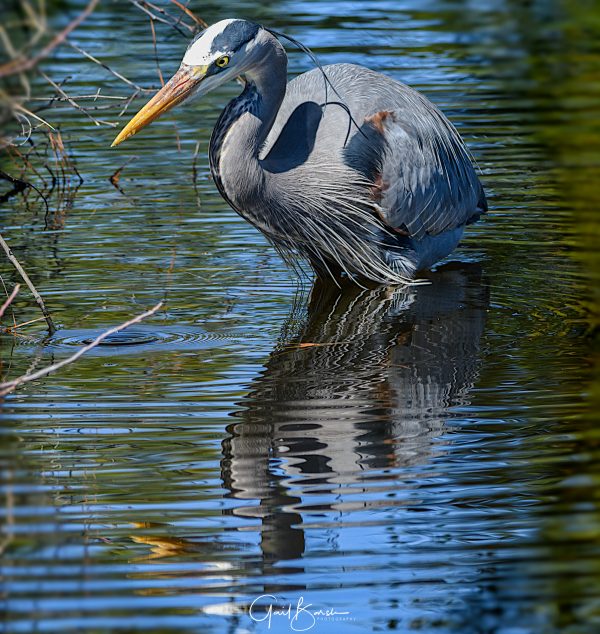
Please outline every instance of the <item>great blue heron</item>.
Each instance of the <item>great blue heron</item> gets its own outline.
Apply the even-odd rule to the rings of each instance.
[[[287,55],[276,34],[256,23],[230,18],[208,27],[191,42],[175,75],[127,124],[112,144],[118,144],[185,99],[203,94],[240,75],[246,80],[243,92],[226,106],[213,131],[209,149],[211,173],[222,196],[242,216],[262,231],[287,260],[296,253],[308,259],[319,276],[347,273],[352,279],[365,278],[384,284],[402,284],[450,253],[459,243],[465,227],[487,210],[485,195],[461,137],[445,116],[429,100],[411,88],[382,74],[354,64],[334,64],[306,72],[287,83]]]

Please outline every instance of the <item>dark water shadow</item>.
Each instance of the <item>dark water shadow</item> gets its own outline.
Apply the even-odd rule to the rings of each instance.
[[[449,265],[430,275],[430,285],[403,289],[343,289],[319,285],[312,290],[305,322],[297,335],[282,343],[271,355],[262,374],[254,382],[235,423],[228,427],[229,437],[223,440],[222,479],[232,498],[250,502],[232,511],[238,516],[261,519],[261,549],[265,575],[278,562],[300,559],[306,550],[302,511],[322,512],[324,520],[333,512],[352,511],[380,503],[367,496],[369,474],[380,478],[384,469],[410,469],[428,462],[438,450],[433,441],[443,434],[452,407],[469,404],[469,392],[477,379],[480,338],[484,330],[490,292],[478,265]],[[337,493],[344,488],[353,492],[350,501],[326,502],[318,509],[303,504],[303,492]],[[279,575],[287,568],[277,565]]]

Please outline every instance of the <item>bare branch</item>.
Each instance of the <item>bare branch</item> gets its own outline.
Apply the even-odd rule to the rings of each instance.
[[[179,27],[177,22],[174,22],[164,18],[151,11],[149,7],[151,7],[158,12],[171,17],[165,10],[155,6],[145,0],[131,0],[129,1],[149,16],[151,20],[156,20],[174,28],[178,33],[184,37],[188,38],[190,33],[194,32],[194,28],[184,22],[179,21],[179,23],[186,27],[189,32],[187,34]]]
[[[191,18],[199,26],[204,29],[208,27],[208,25],[203,19],[199,18],[188,8],[183,5],[177,0],[169,0],[174,4],[183,12]]]
[[[28,59],[14,60],[0,66],[0,78],[20,73],[31,69],[50,54],[55,48],[65,40],[67,36],[85,20],[94,10],[99,0],[91,0],[83,11],[79,16],[69,23],[65,29],[59,33],[36,55]]]
[[[47,127],[54,131],[56,130],[52,125],[45,120],[29,110],[20,104],[14,104],[14,109],[19,111],[23,113],[27,117],[31,116]]]
[[[16,284],[13,290],[10,295],[0,308],[0,319],[4,314],[4,313],[8,307],[12,302],[18,293],[20,289],[20,285]]]
[[[105,99],[108,100],[125,101],[131,98],[128,96],[120,96],[97,93],[92,94],[78,95],[71,95],[70,98],[80,100],[84,99],[88,100],[89,99],[96,101]],[[69,97],[56,96],[51,98],[55,102],[59,102],[68,101]],[[28,101],[48,101],[49,97],[30,97]],[[146,90],[154,92],[153,88]]]
[[[85,353],[99,345],[107,337],[143,320],[157,312],[163,305],[162,300],[151,309],[123,323],[104,332],[91,342],[78,350],[75,354],[61,361],[41,369],[33,373],[24,375],[10,381],[4,383],[0,383],[0,396],[4,396],[20,385],[43,377],[77,360]]]
[[[17,329],[30,324],[38,322],[44,320],[44,316],[36,318],[27,321],[2,329],[2,332],[13,334],[16,334]]]
[[[57,330],[42,298],[38,292],[25,271],[12,252],[10,248],[1,235],[0,236],[0,243],[8,258],[19,273],[27,285],[34,297],[43,314],[47,324],[49,333],[51,335]]]
[[[99,65],[105,69],[120,80],[134,88],[138,91],[145,91],[149,92],[153,89],[145,89],[139,86],[118,72],[109,67],[109,66],[75,44],[67,40],[67,44],[90,60]]]
[[[42,71],[39,71],[46,81],[51,84],[54,89],[67,101],[75,108],[80,111],[90,119],[96,126],[107,125],[114,127],[118,124],[94,118],[86,109],[81,106],[70,97],[66,94],[64,90]]]
[[[124,114],[127,110],[131,104],[139,94],[139,93],[140,92],[136,91],[130,95],[121,111],[120,111],[118,116],[119,118],[124,115]]]
[[[150,21],[155,59],[156,66],[161,86],[164,86],[165,84],[161,69],[160,68],[160,64],[158,50],[157,46],[156,33],[154,25],[154,21],[151,17]]]

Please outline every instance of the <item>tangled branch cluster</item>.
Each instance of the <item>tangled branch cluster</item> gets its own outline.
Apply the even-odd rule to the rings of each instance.
[[[0,203],[14,195],[34,189],[45,199],[51,193],[69,190],[73,182],[77,185],[81,183],[81,179],[60,132],[52,123],[52,108],[65,103],[99,126],[117,127],[117,123],[100,118],[102,111],[119,109],[116,118],[123,116],[132,102],[144,92],[149,92],[70,40],[78,27],[94,12],[101,0],[90,0],[82,11],[61,30],[55,32],[49,24],[45,0],[16,0],[13,15],[0,26],[0,49],[7,60],[0,64],[0,152],[9,160],[11,175],[0,169],[0,178],[13,186],[0,197]],[[81,56],[82,62],[98,65],[132,90],[129,96],[106,95],[99,93],[76,95],[70,94],[65,84],[68,78],[53,79],[41,69],[43,61],[65,45]],[[159,80],[163,83],[157,51],[157,23],[166,25],[187,38],[207,25],[179,0],[164,0],[155,3],[148,0],[128,0],[149,20],[149,35],[153,43]],[[51,97],[42,97],[32,94],[31,80],[34,75],[42,78],[52,90]],[[34,186],[30,181],[35,177],[38,185]]]
[[[146,90],[79,46],[70,39],[75,30],[93,13],[101,0],[89,0],[84,9],[61,30],[53,30],[48,21],[46,0],[14,0],[11,17],[0,24],[0,55],[8,61],[0,62],[0,164],[0,181],[8,182],[8,190],[0,195],[0,205],[15,195],[27,196],[33,190],[46,204],[47,225],[49,213],[48,199],[53,195],[57,196],[57,209],[63,209],[72,199],[83,181],[59,129],[52,124],[52,109],[61,103],[73,108],[97,125],[114,127],[119,124],[98,117],[100,111],[119,108],[117,119],[125,114],[130,104]],[[131,89],[130,96],[114,96],[97,93],[79,95],[69,94],[65,77],[57,81],[42,71],[43,61],[64,45],[80,54],[83,62],[97,64]],[[163,6],[146,0],[129,0],[135,7],[146,15],[149,21],[159,80],[163,83],[158,56],[156,23],[165,24],[187,38],[207,25],[179,0],[159,0]],[[0,384],[0,398],[22,384],[47,375],[72,362],[113,334],[152,315],[161,308],[160,304],[126,322],[103,333],[69,358],[35,372],[32,367],[25,375]],[[0,326],[0,332],[16,332],[18,328],[45,318],[50,336],[54,332],[55,326],[42,298],[1,234],[0,244],[4,256],[14,267],[31,292],[44,316],[8,328]],[[41,77],[52,89],[51,97],[39,97],[33,94],[31,80],[33,76]],[[5,287],[7,298],[0,307],[0,319],[9,308],[21,288],[17,284],[10,295]],[[119,169],[110,179],[118,188]]]

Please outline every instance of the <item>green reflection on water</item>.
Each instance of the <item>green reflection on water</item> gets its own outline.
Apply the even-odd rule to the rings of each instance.
[[[539,78],[539,95],[549,103],[549,107],[540,109],[541,127],[539,135],[556,164],[555,175],[566,209],[570,210],[572,227],[564,231],[564,242],[575,259],[582,263],[586,274],[581,303],[587,314],[591,328],[590,335],[596,339],[595,351],[596,377],[591,386],[596,413],[600,404],[600,368],[597,339],[600,329],[600,180],[600,46],[600,6],[595,2],[564,2],[560,5],[563,12],[562,21],[552,29],[554,54],[540,56],[536,70]]]

